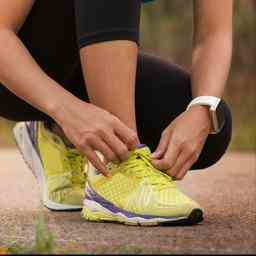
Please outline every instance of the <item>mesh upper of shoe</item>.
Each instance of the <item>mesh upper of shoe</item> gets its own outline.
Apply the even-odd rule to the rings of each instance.
[[[83,188],[85,183],[85,177],[83,171],[83,167],[85,163],[84,159],[74,150],[66,147],[60,137],[50,131],[51,130],[46,129],[43,123],[38,123],[38,134],[37,138],[38,142],[38,149],[40,153],[41,160],[44,168],[44,173],[47,181],[48,187],[48,192],[49,198],[55,202],[62,203],[70,204],[72,205],[81,204],[84,196],[84,192]]]
[[[94,175],[94,172],[90,172],[90,167],[88,174],[88,181],[93,190],[105,199],[122,209],[139,214],[155,215],[160,216],[183,216],[189,214],[193,208],[200,208],[200,206],[180,191],[173,180],[169,176],[153,167],[150,160],[150,150],[145,147],[144,148],[135,150],[127,161],[120,164],[110,164],[109,169],[112,173],[112,179],[106,178],[101,175]]]

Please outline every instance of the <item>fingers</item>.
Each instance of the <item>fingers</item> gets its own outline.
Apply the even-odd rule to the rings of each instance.
[[[188,160],[179,171],[175,176],[175,178],[174,176],[175,180],[182,180],[190,169],[191,167],[196,161],[194,158],[192,158]]]
[[[167,172],[169,175],[177,180],[182,180],[191,167],[198,159],[203,146],[201,145],[199,146],[195,144],[194,145],[186,143],[181,145],[182,150],[174,166],[168,170],[167,171]]]
[[[179,155],[181,150],[178,146],[171,142],[170,142],[167,150],[163,158],[159,160],[157,159],[153,159],[152,162],[156,168],[160,169],[161,170],[168,170],[172,168],[176,162],[177,159]]]
[[[152,164],[158,169],[166,171],[167,174],[176,179],[182,179],[187,172],[191,167],[197,160],[204,145],[204,141],[198,139],[193,141],[186,141],[183,137],[175,135],[170,130],[167,133],[163,133],[159,144],[156,150],[153,154],[152,159]]]
[[[77,148],[83,153],[84,153],[90,161],[90,156],[94,162],[91,164],[97,163],[97,167],[101,172],[105,173],[105,170],[102,165],[106,166],[106,162],[120,161],[124,161],[128,159],[130,154],[128,147],[119,137],[115,134],[114,129],[108,129],[100,129],[97,133],[89,132],[85,133],[81,139],[77,143]],[[137,144],[137,138],[129,129],[130,139],[126,139],[127,143],[133,147]],[[98,161],[96,162],[95,154],[92,155],[91,149],[95,151],[98,151],[102,153],[104,157],[104,161],[100,163]],[[91,154],[88,157],[88,151]],[[89,151],[88,146],[90,149]],[[126,128],[121,128],[124,129]]]
[[[96,169],[100,172],[105,176],[107,177],[111,177],[111,175],[108,171],[106,165],[104,165],[104,164],[97,155],[95,151],[91,147],[87,146],[83,151],[84,153],[88,159]]]
[[[185,147],[181,146],[181,150],[179,155],[173,166],[166,171],[171,177],[176,177],[176,174],[183,168],[184,164],[186,164],[188,160],[194,156],[194,153]]]
[[[150,156],[154,159],[160,159],[165,153],[168,147],[169,141],[169,137],[170,137],[168,133],[163,132],[158,146],[154,153]]]
[[[191,168],[193,164],[197,162],[199,158],[203,148],[205,140],[201,140],[199,144],[184,144],[183,149],[183,150],[188,157],[188,160],[179,167],[177,172],[175,170],[172,172],[176,172],[175,176],[176,180],[180,180],[184,178],[184,177],[187,172]]]
[[[105,163],[113,161],[118,161],[118,157],[116,156],[115,152],[113,152],[111,148],[102,140],[98,137],[97,136],[93,136],[91,139],[90,145],[93,149],[98,151],[102,153],[104,157],[104,163]]]
[[[119,161],[124,161],[128,159],[130,154],[128,148],[116,135],[112,133],[107,133],[109,134],[105,134],[103,138],[104,140],[115,154],[117,157]]]
[[[130,150],[134,150],[139,143],[139,140],[137,135],[136,132],[124,125],[122,122],[118,121],[117,120],[117,124],[114,130],[117,136],[126,144],[128,149]]]
[[[128,159],[130,154],[129,150],[135,149],[139,141],[136,132],[129,128],[116,117],[110,113],[91,104],[87,104],[84,111],[80,111],[84,105],[77,104],[77,111],[73,111],[71,116],[60,121],[61,126],[72,143],[82,154],[86,155],[93,165],[103,173],[107,174],[106,165],[106,161],[124,161]],[[104,157],[105,165],[98,157],[95,151],[98,151],[102,153]]]

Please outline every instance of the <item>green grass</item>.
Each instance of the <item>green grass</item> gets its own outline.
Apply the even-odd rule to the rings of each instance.
[[[74,243],[68,242],[62,246],[56,244],[54,236],[49,229],[48,229],[44,219],[43,213],[41,212],[38,217],[35,229],[35,239],[34,244],[28,247],[25,247],[18,244],[12,244],[8,249],[0,248],[0,254],[1,251],[13,255],[50,255],[54,254],[67,255],[77,255],[92,254],[99,255],[108,253],[110,251],[117,255],[145,254],[145,248],[139,248],[132,246],[125,245],[117,247],[100,246],[89,252],[85,247]],[[162,252],[156,249],[154,250],[149,250],[150,254],[162,254]]]
[[[12,245],[9,249],[8,247],[8,251],[10,254],[19,255],[27,255],[48,254],[52,254],[56,251],[56,247],[53,234],[49,231],[45,223],[44,218],[42,213],[40,213],[38,217],[38,218],[36,226],[36,233],[35,240],[34,244],[30,247],[23,247],[16,244]]]
[[[37,222],[35,228],[35,239],[34,243],[30,246],[25,247],[18,244],[14,244],[10,246],[7,250],[8,254],[15,255],[47,255],[58,254],[62,255],[75,254],[82,254],[77,245],[69,243],[65,244],[67,245],[58,246],[56,242],[53,234],[48,228],[45,221],[44,216],[42,212],[40,212],[38,216]]]

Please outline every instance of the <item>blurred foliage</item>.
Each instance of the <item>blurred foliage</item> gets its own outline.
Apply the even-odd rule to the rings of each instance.
[[[44,217],[42,212],[41,212],[38,217],[38,218],[35,230],[36,230],[35,235],[35,240],[34,244],[30,247],[29,248],[21,246],[16,244],[9,248],[8,249],[8,253],[15,255],[39,255],[44,254],[51,255],[55,252],[56,248],[56,244],[55,243],[53,234],[51,233],[45,223]]]
[[[229,80],[227,86],[225,98],[231,107],[233,114],[234,130],[231,148],[237,150],[256,150],[256,117],[255,113],[256,109],[256,0],[234,0],[234,47],[232,68]],[[160,0],[152,4],[146,5],[143,10],[142,21],[142,41],[141,45],[144,50],[157,54],[174,62],[186,67],[189,71],[191,64],[192,38],[193,32],[193,0]]]
[[[225,97],[232,109],[234,122],[234,129],[232,149],[241,150],[256,150],[256,117],[255,113],[256,107],[256,91],[255,87],[256,79],[256,0],[235,0],[234,13],[234,46],[233,63],[230,77],[227,87]],[[193,0],[159,0],[153,3],[145,5],[142,12],[142,22],[141,27],[142,31],[141,40],[141,47],[145,50],[169,59],[189,69],[191,64],[192,37],[193,29]],[[3,140],[3,134],[7,134],[6,133],[6,127],[0,119],[0,145]],[[7,130],[10,131],[10,126],[8,123]]]

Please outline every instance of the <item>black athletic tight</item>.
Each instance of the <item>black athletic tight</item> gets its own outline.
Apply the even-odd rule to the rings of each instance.
[[[112,0],[78,0],[74,1],[68,0],[55,1],[45,0],[37,0],[31,12],[21,30],[19,36],[32,55],[47,74],[57,81],[66,89],[81,99],[88,101],[88,97],[82,73],[79,57],[79,48],[98,42],[109,40],[130,40],[138,43],[139,28],[140,4],[139,0],[124,0],[120,1]],[[160,58],[142,53],[140,53],[138,59],[138,65],[136,81],[136,112],[139,135],[142,142],[150,146],[153,151],[158,143],[162,132],[166,126],[185,110],[192,98],[191,91],[190,75],[180,67]],[[194,165],[192,169],[202,169],[210,166],[218,161],[225,152],[230,142],[232,130],[232,123],[230,111],[226,104],[222,101],[225,114],[225,125],[219,134],[209,136],[199,159]],[[51,118],[20,99],[0,84],[0,116],[15,121],[27,121],[32,120],[51,121]]]

